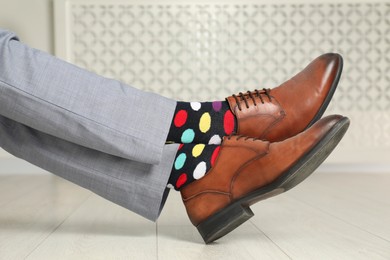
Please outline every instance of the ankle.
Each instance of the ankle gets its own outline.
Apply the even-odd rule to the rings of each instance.
[[[220,144],[223,136],[232,134],[236,129],[236,120],[229,107],[229,104],[225,101],[215,101],[213,102],[178,102],[167,139],[168,142],[184,143]]]
[[[167,187],[179,190],[192,182],[204,177],[214,164],[219,152],[220,146],[218,145],[192,144],[180,144],[172,169],[170,177],[168,183]]]

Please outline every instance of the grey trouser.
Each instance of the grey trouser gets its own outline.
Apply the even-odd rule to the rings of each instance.
[[[117,81],[105,78],[67,63],[41,51],[30,48],[20,42],[12,32],[0,29],[0,146],[10,153],[29,162],[90,190],[109,200],[152,220],[157,220],[167,195],[166,186],[178,145],[165,143],[176,105],[176,101],[151,93],[141,91]]]

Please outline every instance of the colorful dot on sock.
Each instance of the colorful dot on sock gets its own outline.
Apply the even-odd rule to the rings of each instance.
[[[195,134],[194,130],[192,129],[188,129],[186,130],[182,133],[181,140],[182,143],[190,143],[194,140]]]
[[[212,104],[213,110],[217,112],[220,111],[221,107],[222,109],[222,101],[216,101],[212,102]]]
[[[198,179],[202,178],[205,175],[207,167],[206,166],[206,162],[203,161],[199,163],[195,168],[193,174],[194,179]]]
[[[190,104],[191,108],[195,111],[198,111],[201,107],[201,103],[199,102],[190,102]]]
[[[201,116],[199,124],[199,128],[202,133],[205,133],[210,129],[211,125],[211,118],[209,113],[207,112],[205,113]]]
[[[211,167],[213,167],[218,156],[220,150],[220,146],[218,146],[213,152],[211,158]]]
[[[188,115],[187,111],[183,110],[181,110],[177,112],[174,119],[174,125],[177,127],[181,127],[186,123]]]
[[[230,110],[227,110],[224,116],[224,130],[226,134],[227,135],[231,135],[234,130],[235,123],[234,116]]]
[[[187,157],[185,153],[182,153],[178,155],[175,161],[174,166],[176,170],[180,170],[183,167]]]
[[[187,179],[187,174],[183,173],[179,176],[179,177],[176,182],[176,188],[179,189],[182,185],[186,183]]]
[[[182,149],[184,145],[185,144],[180,144],[178,148],[178,150]]]
[[[194,158],[195,156],[195,158],[202,154],[203,151],[205,147],[205,144],[198,144],[194,146],[192,150],[192,154]]]
[[[212,144],[217,145],[221,144],[222,139],[221,138],[219,135],[213,135],[210,139],[208,143],[208,144]]]

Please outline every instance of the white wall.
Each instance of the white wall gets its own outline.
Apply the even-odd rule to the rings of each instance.
[[[43,50],[52,54],[54,50],[53,23],[53,16],[52,8],[53,4],[52,0],[0,0],[0,28],[7,29],[15,32],[19,36],[20,40],[32,47]],[[0,148],[0,158],[7,158],[12,156],[10,155]]]
[[[345,65],[341,85],[354,87],[348,88],[359,90],[370,89],[370,91],[356,92],[356,94],[346,95],[350,91],[337,92],[347,97],[336,104],[344,104],[346,100],[349,104],[355,100],[360,100],[355,97],[361,95],[368,97],[369,102],[371,95],[375,96],[379,89],[384,89],[383,85],[386,81],[389,69],[388,63],[379,64],[383,69],[378,70],[374,69],[370,69],[363,76],[372,77],[374,80],[379,71],[384,73],[381,77],[382,81],[372,80],[359,80],[362,78],[356,75],[366,68],[370,68],[370,57],[373,53],[375,57],[386,57],[381,53],[388,54],[387,42],[388,44],[388,34],[382,32],[388,30],[388,18],[386,19],[388,13],[385,9],[383,16],[378,16],[376,12],[370,11],[371,9],[367,7],[368,11],[360,12],[355,12],[355,16],[348,18],[351,22],[342,22],[338,31],[343,33],[343,27],[346,34],[352,32],[352,37],[340,39],[341,44],[336,44],[338,40],[329,39],[325,42],[321,43],[321,48],[326,49],[324,46],[333,42],[332,46],[345,47],[350,47],[345,45],[351,45],[351,51],[345,51]],[[54,37],[53,0],[0,0],[0,27],[9,29],[16,32],[22,41],[31,46],[54,54]],[[367,121],[372,116],[368,115],[362,121],[360,117],[354,121],[349,132],[345,139],[350,138],[350,140],[359,140],[359,149],[363,151],[362,156],[370,159],[363,162],[378,163],[387,161],[388,151],[390,143],[386,143],[382,140],[390,140],[388,132],[390,119],[387,109],[378,116],[378,112],[372,120],[382,124],[373,129],[377,132],[374,136],[370,128],[371,124]],[[190,3],[195,2],[237,2],[237,0],[139,0],[126,0],[128,4],[135,3],[154,2],[158,3],[163,2],[185,2]],[[367,26],[371,28],[371,31],[375,37],[369,41],[354,42],[354,40],[364,34],[365,31],[368,36]],[[343,3],[351,2],[354,3],[368,3],[372,4],[372,0],[326,0],[322,2]],[[290,0],[240,0],[238,1],[263,3],[280,3],[282,2],[289,3]],[[343,152],[343,158],[336,153],[332,153],[334,161],[346,160],[353,157],[354,153],[347,153]],[[318,32],[316,25],[314,23],[318,20],[308,14],[309,19],[305,24],[309,27],[314,25],[313,30]],[[131,78],[132,73],[126,73],[130,76],[129,83],[141,88],[143,85]],[[329,10],[334,10],[325,8],[319,17],[321,19],[327,17],[328,12],[332,14]],[[368,133],[370,138],[361,138],[359,128]],[[12,157],[0,149],[0,159]],[[294,2],[307,3],[316,3],[316,0],[294,0]],[[366,46],[367,42],[375,42],[378,37],[380,45]],[[90,0],[68,0],[67,2],[80,3],[84,3]],[[363,145],[374,143],[371,150],[365,149]],[[332,106],[337,109],[331,111],[343,113],[345,111],[336,106]],[[147,82],[142,74],[134,73],[142,78],[142,82]],[[387,145],[384,150],[386,152],[380,152],[378,148]],[[116,1],[108,0],[102,0],[98,2],[104,2],[111,3]],[[363,64],[362,69],[356,68],[355,64]],[[388,103],[389,98],[387,96],[381,99]],[[388,3],[388,0],[378,0],[374,2],[384,2]],[[298,32],[295,37],[303,37],[307,34],[300,35]],[[363,85],[355,89],[354,83]],[[228,94],[236,92],[226,86],[229,90]],[[370,52],[363,48],[378,47],[370,49]],[[298,38],[297,43],[303,41],[302,38]],[[380,22],[378,25],[376,17],[377,15]],[[65,31],[59,30],[61,36]],[[362,22],[356,22],[356,19],[361,19]],[[328,30],[328,22],[324,29]],[[353,84],[347,84],[349,79]],[[372,86],[373,83],[380,84],[376,86]],[[265,86],[274,86],[272,83]],[[351,114],[351,111],[347,111],[346,114]],[[372,154],[368,158],[366,154]],[[364,126],[359,125],[360,121]],[[372,156],[374,153],[379,156]],[[75,62],[71,58],[70,62]],[[146,73],[150,70],[144,70]],[[122,80],[121,76],[117,78]],[[181,98],[187,98],[181,95]],[[283,31],[281,28],[278,32]],[[384,135],[387,139],[382,138]],[[309,21],[313,21],[313,25]],[[362,56],[361,59],[356,58]],[[353,129],[357,129],[354,133]],[[86,35],[87,39],[90,36]],[[371,142],[371,139],[376,142]],[[98,0],[91,0],[93,2]],[[353,28],[347,29],[352,26]],[[359,101],[359,104],[363,102]]]
[[[0,0],[0,27],[11,30],[17,33],[21,40],[31,46],[48,52],[53,53],[53,20],[52,7],[53,5],[52,0]]]

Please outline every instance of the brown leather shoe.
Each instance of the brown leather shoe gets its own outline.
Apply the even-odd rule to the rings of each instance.
[[[254,215],[249,206],[259,201],[284,192],[295,186],[309,176],[326,158],[341,140],[349,125],[349,118],[337,115],[322,118],[310,128],[298,135],[281,142],[272,143],[240,136],[225,137],[217,160],[205,177],[190,184],[181,189],[181,195],[191,222],[195,225],[206,243],[211,242],[223,236],[231,231]]]
[[[302,71],[281,85],[271,90],[265,89],[257,91],[242,93],[228,97],[227,100],[234,115],[236,116],[238,125],[237,130],[237,134],[246,136],[255,137],[273,142],[282,140],[294,136],[307,128],[320,119],[328,105],[334,93],[340,77],[343,63],[342,58],[339,54],[328,53],[317,58],[313,61]]]

